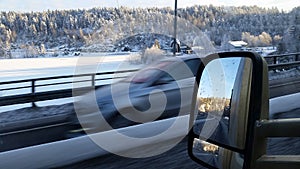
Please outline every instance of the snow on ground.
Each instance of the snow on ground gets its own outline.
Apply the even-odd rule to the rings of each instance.
[[[118,68],[127,69],[132,69],[138,67],[137,65],[131,65],[130,63],[126,62],[130,55],[130,54],[123,55],[117,54],[108,54],[86,53],[79,57],[57,58],[36,58],[18,59],[14,59],[0,60],[0,75],[1,73],[0,81],[9,81],[13,80],[43,77],[47,76],[68,75],[73,75],[76,67],[85,66],[88,68],[82,72],[84,73],[94,70],[92,69],[88,69],[89,66],[99,66],[97,71],[104,72],[108,70],[113,71],[118,70]]]
[[[292,68],[294,69],[285,70],[277,71],[276,72],[272,71],[269,72],[269,80],[275,80],[287,78],[291,77],[295,77],[300,76],[300,69],[296,68]]]

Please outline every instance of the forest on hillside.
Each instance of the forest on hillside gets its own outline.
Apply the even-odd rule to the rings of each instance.
[[[83,48],[93,49],[93,45],[98,51],[113,51],[120,40],[137,34],[146,33],[160,33],[169,36],[173,36],[173,21],[174,10],[170,8],[131,8],[127,7],[113,8],[102,8],[70,10],[61,10],[25,13],[13,12],[0,12],[0,57],[7,57],[12,50],[36,50],[37,53],[42,53],[49,49],[57,48],[63,45],[72,48]],[[199,29],[209,38],[213,45],[221,47],[227,42],[231,40],[243,40],[247,42],[250,47],[261,46],[278,46],[281,53],[290,52],[300,52],[300,7],[295,8],[289,12],[280,11],[276,8],[266,9],[255,6],[229,7],[220,7],[209,5],[211,6],[195,6],[178,9],[178,17]],[[177,37],[187,41],[187,44],[192,45],[192,35],[184,35]],[[177,29],[181,31],[189,32],[185,27]]]

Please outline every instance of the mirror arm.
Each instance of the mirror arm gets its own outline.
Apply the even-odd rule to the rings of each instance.
[[[261,169],[270,168],[271,165],[272,167],[272,169],[280,169],[285,168],[294,169],[299,168],[300,162],[300,156],[296,155],[285,156],[279,155],[273,155],[267,156],[269,155],[264,155],[257,160],[256,165],[256,169]],[[277,163],[276,164],[276,165],[273,164]]]
[[[266,144],[267,144],[266,141],[268,137],[300,137],[300,132],[299,134],[298,130],[300,127],[300,120],[299,118],[297,119],[285,119],[265,120],[257,121],[256,124],[255,131],[256,129],[255,139],[256,137],[256,142],[255,149],[261,148],[265,148]],[[300,164],[300,156],[298,155],[266,155],[266,152],[265,152],[261,154],[257,154],[252,161],[252,167],[256,166],[254,167],[257,169],[272,168],[276,169],[287,168],[294,169],[292,168],[298,169]],[[261,140],[266,140],[262,143]]]
[[[256,129],[258,133],[257,133],[259,137],[265,137],[263,138],[270,137],[300,137],[300,131],[299,133],[300,123],[300,119],[298,118],[296,119],[284,119],[266,120],[262,120],[257,122],[256,125]]]

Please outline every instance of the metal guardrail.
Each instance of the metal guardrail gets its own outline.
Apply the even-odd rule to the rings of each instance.
[[[133,69],[131,70],[114,71],[108,72],[104,72],[92,74],[88,74],[72,75],[51,77],[39,78],[33,79],[19,80],[4,82],[0,82],[0,92],[10,91],[24,89],[29,89],[31,92],[26,92],[21,94],[11,95],[0,97],[0,106],[6,106],[10,105],[28,103],[32,103],[33,108],[35,106],[35,102],[42,101],[58,99],[63,98],[73,97],[73,89],[69,88],[57,90],[52,90],[37,92],[38,87],[39,88],[52,86],[53,87],[61,85],[72,85],[76,83],[86,83],[82,87],[76,88],[76,92],[86,92],[94,88],[98,88],[105,85],[97,85],[97,82],[102,81],[108,80],[119,79],[128,77],[124,74],[136,71],[139,69]],[[15,86],[2,88],[1,87],[6,85],[6,86],[13,85],[20,85],[16,87]],[[58,82],[47,83],[47,81],[53,80],[58,80]],[[115,77],[111,77],[112,75],[116,75]],[[101,75],[102,77],[96,78]],[[107,76],[109,77],[104,77],[102,76]]]
[[[268,65],[269,70],[274,70],[283,69],[287,69],[300,67],[300,61],[296,61],[294,62],[286,63],[276,64]]]
[[[273,70],[282,69],[292,68],[300,66],[300,53],[290,53],[292,54],[275,55],[264,56],[265,60],[267,61],[269,70]]]
[[[4,92],[7,91],[23,89],[30,89],[30,92],[19,94],[0,97],[0,106],[6,106],[10,105],[28,103],[32,103],[32,106],[35,106],[35,102],[42,101],[52,100],[56,99],[73,97],[72,88],[63,89],[57,90],[50,90],[41,92],[37,92],[37,88],[44,87],[63,85],[70,85],[76,83],[86,83],[90,84],[80,88],[75,88],[80,94],[80,91],[85,92],[94,88],[98,88],[104,85],[96,85],[97,82],[101,81],[110,80],[118,78],[124,78],[127,76],[109,77],[105,77],[97,78],[97,76],[113,75],[120,74],[124,74],[137,71],[139,69],[131,69],[133,70],[128,70],[105,72],[93,74],[88,74],[72,75],[51,77],[31,79],[24,80],[20,80],[5,82],[0,82],[0,87],[0,91]],[[264,56],[268,63],[269,70],[276,70],[289,68],[296,67],[300,67],[300,53],[291,53],[293,54],[276,55]],[[25,85],[20,87],[21,86],[13,87],[1,88],[1,86],[6,85],[10,85],[21,84],[25,82]],[[284,58],[287,57],[293,61],[286,63],[280,63],[280,58]],[[38,84],[37,83],[50,81],[48,80],[59,80],[59,82],[46,83]],[[85,77],[86,79],[81,80],[79,79]],[[69,79],[69,81],[62,81],[66,79]]]
[[[272,55],[264,56],[264,57],[267,61],[270,60],[272,61],[272,63],[268,62],[270,64],[279,64],[277,63],[281,61],[277,59],[279,58],[283,58],[290,57],[294,60],[292,61],[300,61],[299,58],[300,60],[299,56],[300,58],[300,53],[291,53],[289,54],[276,55]]]

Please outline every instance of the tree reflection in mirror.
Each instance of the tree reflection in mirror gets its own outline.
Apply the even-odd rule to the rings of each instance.
[[[245,58],[236,57],[232,58],[222,58],[216,59],[208,63],[205,68],[201,77],[197,95],[197,99],[195,120],[193,132],[200,137],[194,139],[193,150],[193,154],[202,161],[216,168],[234,167],[227,162],[231,160],[225,160],[219,157],[225,155],[223,153],[232,154],[231,158],[237,161],[243,165],[242,156],[225,148],[228,147],[232,147],[240,150],[244,149],[245,143],[248,113],[238,113],[241,112],[248,112],[249,107],[244,105],[248,105],[250,93],[252,69],[252,62],[250,58]],[[221,147],[216,145],[221,145]]]
[[[207,164],[211,166],[211,168],[216,168],[220,169],[224,168],[237,169],[241,169],[243,165],[243,155],[238,153],[216,145],[205,141],[200,139],[194,139],[193,148],[193,153],[196,158],[200,159]]]

